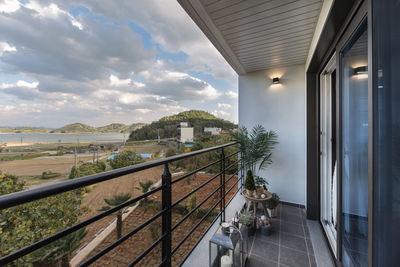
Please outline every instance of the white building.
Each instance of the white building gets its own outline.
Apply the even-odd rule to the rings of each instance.
[[[213,127],[205,127],[204,130],[205,133],[209,132],[210,133],[212,134],[210,135],[219,135],[221,131],[221,128]]]
[[[181,143],[189,142],[193,142],[194,138],[193,139],[194,133],[193,135],[194,129],[193,127],[188,127],[188,123],[186,122],[181,122],[179,126],[177,128],[177,141]]]

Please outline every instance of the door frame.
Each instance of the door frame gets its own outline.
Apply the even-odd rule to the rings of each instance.
[[[322,219],[323,215],[322,210],[324,208],[323,197],[323,190],[327,189],[322,187],[324,187],[324,177],[322,168],[321,163],[321,156],[319,162],[320,166],[320,196],[320,215],[319,220],[321,224],[330,245],[335,258],[337,258],[337,238],[338,234],[337,229],[332,230],[326,228],[330,226],[325,225]],[[325,84],[326,83],[325,76],[328,72],[330,76],[336,69],[336,76],[337,74],[336,53],[330,59],[323,69],[319,76],[319,103],[320,111],[319,118],[320,140],[321,140],[321,135],[323,131],[321,131],[322,125],[321,117],[322,109],[321,105],[322,97],[322,89],[326,86],[322,84],[324,79]],[[330,117],[329,121],[330,125],[329,129],[330,135],[332,132],[332,128],[336,129],[336,125],[332,119],[333,111],[334,110],[332,104],[333,97],[332,90],[332,76],[329,81],[331,89],[330,92],[330,107],[329,105],[330,113]],[[331,167],[325,170],[329,173],[324,175],[332,175],[332,173],[334,166],[331,165]],[[331,158],[333,150],[337,148],[331,146],[331,151],[326,151],[330,153]],[[321,141],[320,142],[320,152],[322,156],[323,151],[321,149]],[[336,213],[336,226],[338,223],[338,218]],[[337,92],[337,85],[335,81],[335,89]],[[332,143],[332,136],[330,136],[330,139]],[[332,163],[332,158],[328,162]],[[336,199],[337,197],[338,187],[336,193]],[[323,93],[326,95],[326,92]],[[335,101],[336,104],[336,98]],[[328,132],[325,133],[328,134]],[[337,170],[336,173],[337,176]],[[334,240],[331,239],[334,238]]]

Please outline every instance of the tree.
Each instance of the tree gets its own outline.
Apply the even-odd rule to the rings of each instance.
[[[187,206],[187,210],[190,212],[196,208],[197,204],[197,192],[193,194],[189,197],[188,205]],[[198,208],[197,210],[193,212],[191,216],[193,219],[197,217],[199,210]]]
[[[106,167],[105,163],[100,161],[93,163],[85,163],[77,167],[73,166],[69,175],[69,179],[73,179],[75,178],[82,177],[98,173],[103,172],[105,171]]]
[[[7,209],[0,210],[0,254],[5,255],[9,254],[21,248],[37,242],[73,225],[77,222],[79,217],[82,213],[80,208],[81,200],[80,191],[71,191],[20,205]],[[39,249],[17,261],[16,265],[40,265],[50,264],[54,265],[61,259],[65,264],[74,249],[78,247],[85,233],[85,229],[82,229]],[[21,191],[25,189],[24,182],[20,181],[17,177],[0,172],[0,195]]]
[[[111,160],[110,159],[110,164],[113,169],[116,169],[141,163],[143,162],[143,159],[134,152],[132,151],[130,151],[126,150],[128,151],[123,151],[118,154]]]
[[[109,206],[104,206],[98,211],[106,211],[112,208],[122,204],[129,200],[131,196],[128,192],[127,194],[123,194],[115,195],[113,198],[109,199],[104,199],[105,203]],[[122,216],[123,212],[121,209],[116,212],[117,218],[116,229],[117,235],[117,239],[121,238],[122,234]]]
[[[140,188],[136,187],[134,188],[139,189],[141,190],[143,194],[147,193],[151,188],[153,184],[153,182],[148,180],[149,181],[144,182],[144,183],[139,181]],[[143,202],[147,203],[148,199],[146,196],[143,200]]]

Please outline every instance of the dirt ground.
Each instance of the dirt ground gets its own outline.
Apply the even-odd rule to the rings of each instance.
[[[154,145],[148,146],[150,145],[141,145],[143,146],[128,147],[128,146],[124,149],[129,150],[131,150],[135,152],[136,153],[155,153],[167,148],[165,145]]]
[[[19,176],[37,175],[41,175],[43,171],[50,171],[63,174],[64,175],[69,174],[71,168],[74,163],[74,157],[55,157],[53,158],[37,158],[26,160],[0,161],[0,170],[7,173]],[[78,162],[79,160],[85,162],[91,160],[93,156],[79,156]]]
[[[81,218],[86,219],[98,213],[97,210],[104,204],[103,200],[104,196],[110,196],[116,193],[125,193],[142,194],[136,190],[132,190],[132,184],[138,184],[139,180],[143,181],[148,180],[157,181],[161,176],[163,169],[160,167],[147,170],[121,179],[105,182],[95,187],[88,195],[83,204],[89,207],[92,211]],[[152,231],[149,225],[98,260],[93,266],[125,266],[137,257],[149,246],[156,240],[152,236]],[[192,177],[189,184],[184,179],[172,185],[172,202],[175,202],[195,188],[209,180],[214,175],[206,174],[197,174],[196,177]],[[140,206],[129,215],[123,223],[123,234],[132,230],[158,212],[150,207]],[[173,259],[173,266],[177,266],[188,253],[210,224],[210,221],[205,220],[191,236],[175,253]],[[200,219],[189,218],[172,232],[173,249]],[[98,231],[105,228],[115,217],[107,217],[87,227],[88,233],[82,243],[90,242]],[[137,266],[158,266],[161,258],[160,246],[156,246]],[[197,205],[219,186],[219,177],[218,177],[198,191],[197,196]],[[89,256],[90,257],[116,240],[116,234],[114,230]],[[206,201],[200,208],[209,210],[218,201],[219,195],[218,191],[215,196]],[[185,216],[174,211],[172,217],[173,225]],[[227,183],[226,190],[230,188],[237,179],[235,176]],[[161,201],[161,194],[156,192],[150,199]],[[230,191],[226,199],[226,203],[232,196],[236,190],[235,188]],[[188,198],[180,203],[182,205],[187,205]],[[213,211],[219,212],[219,204]],[[158,222],[158,229],[161,229],[160,219]]]
[[[163,171],[163,165],[146,170],[114,179],[97,184],[91,187],[90,192],[86,194],[81,206],[89,208],[89,212],[81,216],[80,219],[82,221],[94,216],[99,213],[99,209],[106,205],[104,201],[105,198],[110,198],[115,195],[125,193],[131,194],[131,198],[136,197],[143,193],[138,189],[139,187],[139,181],[144,182],[149,180],[155,183],[160,179]],[[95,222],[87,227],[88,232],[86,236],[82,241],[83,244],[92,240],[97,232],[105,228],[114,218],[112,215]]]

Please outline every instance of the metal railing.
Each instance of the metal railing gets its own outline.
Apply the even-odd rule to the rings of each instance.
[[[127,266],[133,266],[139,262],[154,248],[161,243],[162,259],[159,266],[171,266],[171,257],[219,204],[219,212],[183,261],[187,258],[208,230],[219,217],[221,221],[225,221],[225,208],[243,185],[243,172],[239,159],[226,167],[226,160],[240,153],[238,151],[226,156],[224,149],[238,144],[234,142],[226,144],[152,161],[75,179],[47,185],[41,187],[0,196],[0,210],[9,208],[36,200],[88,186],[154,167],[164,165],[164,171],[162,175],[162,182],[160,186],[110,209],[78,223],[53,235],[11,253],[0,258],[0,266],[7,264],[72,233],[117,211],[140,201],[160,191],[162,195],[161,210],[152,217],[108,246],[84,261],[80,266],[88,266],[156,220],[161,217],[162,223],[162,236],[147,248],[134,260]],[[178,200],[172,204],[172,185],[216,164],[220,164],[220,172]],[[173,180],[169,168],[169,164],[176,161],[196,156],[215,151],[220,151],[220,159],[199,168]],[[203,200],[191,210],[179,221],[172,226],[172,209],[184,200],[219,177],[220,184]],[[218,200],[173,249],[172,247],[172,232],[202,206],[208,200],[216,194],[220,195]],[[226,180],[226,171],[235,166],[239,168]],[[227,204],[226,197],[234,187],[238,188]],[[236,176],[239,178],[226,191],[226,184]]]

